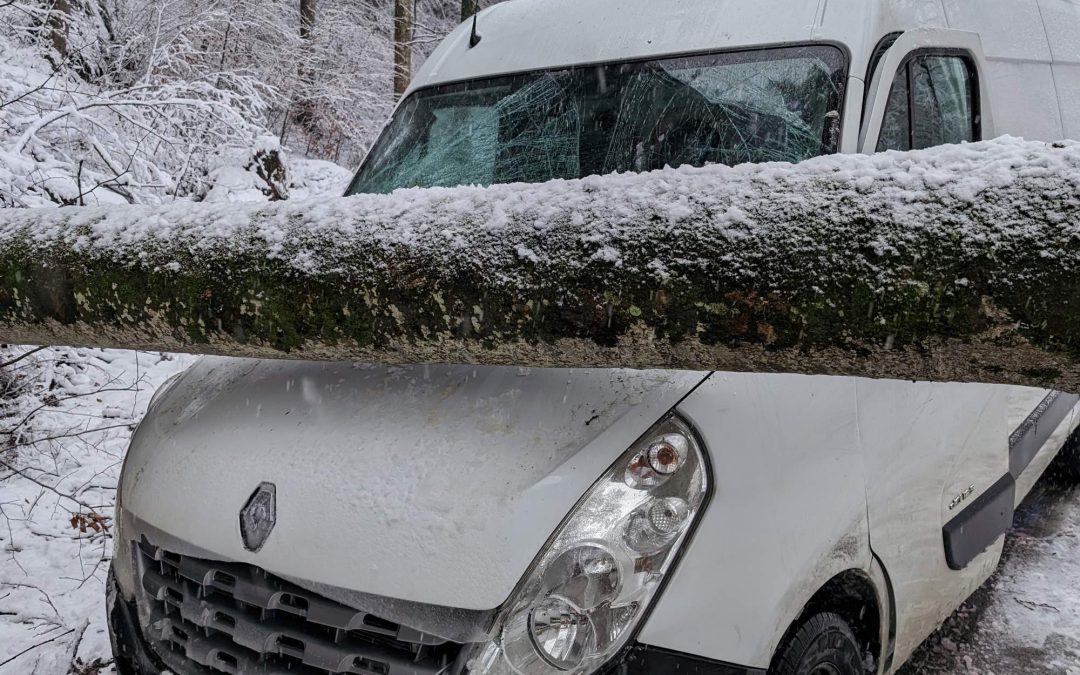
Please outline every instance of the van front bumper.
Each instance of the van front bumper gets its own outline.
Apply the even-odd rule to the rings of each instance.
[[[119,591],[111,569],[107,585],[107,606],[110,637],[114,655],[116,669],[119,675],[157,675],[162,672],[169,672],[166,665],[156,653],[144,636],[139,624],[137,607],[134,602],[124,599]],[[683,675],[766,675],[763,670],[733,665],[636,643],[629,646],[616,660],[601,671],[601,675],[669,675],[674,672]],[[192,673],[203,673],[207,671],[193,665]]]
[[[638,643],[634,643],[627,648],[609,667],[603,670],[604,675],[767,675],[765,670],[735,665]]]

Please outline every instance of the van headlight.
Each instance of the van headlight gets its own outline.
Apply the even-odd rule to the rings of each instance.
[[[627,642],[654,598],[678,551],[701,512],[707,491],[707,474],[704,456],[689,425],[675,414],[659,422],[608,470],[580,501],[554,534],[501,613],[490,641],[473,646],[465,665],[471,675],[536,675],[591,672],[616,655]]]

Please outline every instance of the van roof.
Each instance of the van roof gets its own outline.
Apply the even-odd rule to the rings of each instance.
[[[476,19],[481,41],[475,48],[469,49],[471,21],[458,27],[433,53],[417,74],[410,89],[480,77],[572,65],[673,54],[776,44],[817,41],[836,42],[846,47],[859,62],[886,33],[918,27],[945,27],[945,18],[941,0],[508,0],[482,11]]]

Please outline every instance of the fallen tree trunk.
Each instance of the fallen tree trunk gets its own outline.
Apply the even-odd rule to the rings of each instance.
[[[651,367],[835,374],[914,379],[1024,383],[1080,390],[1080,143],[1043,144],[1006,140],[903,154],[826,157],[799,165],[711,167],[528,185],[400,191],[392,195],[253,205],[215,204],[6,211],[0,215],[0,340],[10,343],[84,345],[267,357],[566,366]]]

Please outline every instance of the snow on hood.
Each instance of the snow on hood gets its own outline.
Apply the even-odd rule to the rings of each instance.
[[[121,486],[123,507],[142,522],[223,559],[251,563],[279,575],[323,585],[405,600],[472,610],[492,609],[506,599],[546,540],[584,492],[622,452],[707,375],[676,371],[554,370],[452,366],[387,367],[336,363],[203,359],[156,401],[133,439]],[[248,552],[242,545],[237,516],[251,494],[263,480],[277,485],[277,525],[259,553]]]

